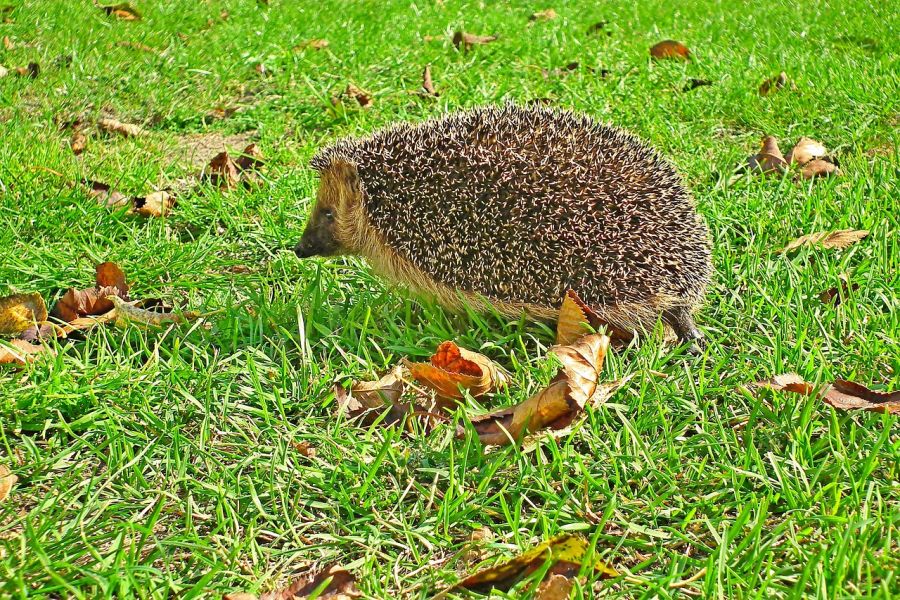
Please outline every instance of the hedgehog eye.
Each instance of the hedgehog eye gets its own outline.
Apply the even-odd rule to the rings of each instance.
[[[325,209],[323,213],[325,218],[330,221],[334,220],[334,213],[332,209]]]

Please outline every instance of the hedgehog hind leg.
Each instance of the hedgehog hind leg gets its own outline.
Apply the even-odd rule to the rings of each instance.
[[[680,342],[690,344],[689,351],[692,354],[699,354],[704,346],[703,335],[697,328],[690,309],[685,306],[676,306],[663,311],[662,318],[668,325],[672,327]]]

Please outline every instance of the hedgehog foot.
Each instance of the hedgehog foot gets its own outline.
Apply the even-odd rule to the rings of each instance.
[[[698,355],[702,353],[702,349],[704,345],[702,333],[697,328],[690,309],[686,307],[677,307],[665,311],[662,316],[664,321],[673,328],[680,343],[689,344],[688,352],[693,355]]]

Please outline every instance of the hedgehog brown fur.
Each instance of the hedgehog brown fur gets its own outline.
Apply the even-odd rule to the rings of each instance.
[[[629,328],[647,329],[661,316],[683,340],[699,337],[690,313],[703,299],[711,271],[709,232],[672,166],[631,134],[570,112],[538,107],[505,106],[474,109],[416,125],[398,125],[362,139],[343,140],[317,154],[310,164],[322,177],[316,204],[296,253],[300,256],[352,253],[364,256],[380,274],[452,307],[487,302],[505,315],[519,315],[523,310],[540,319],[554,319],[566,290],[572,289],[606,321]]]

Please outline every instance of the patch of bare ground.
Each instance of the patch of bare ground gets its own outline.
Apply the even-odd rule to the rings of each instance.
[[[241,133],[225,135],[219,132],[213,132],[189,134],[182,135],[175,138],[175,143],[167,150],[167,156],[171,161],[188,164],[199,169],[206,167],[213,158],[221,152],[226,151],[236,156],[253,141],[256,136],[256,130]]]

